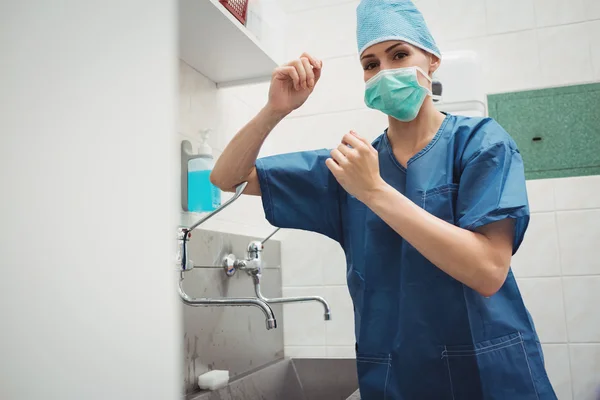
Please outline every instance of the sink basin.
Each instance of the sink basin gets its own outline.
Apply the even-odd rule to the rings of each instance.
[[[357,392],[358,384],[355,359],[283,359],[251,372],[237,376],[226,387],[216,391],[195,393],[187,396],[187,400],[330,400],[345,400]]]

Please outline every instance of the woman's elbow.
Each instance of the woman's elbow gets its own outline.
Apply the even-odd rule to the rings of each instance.
[[[475,290],[481,295],[485,297],[490,297],[494,295],[501,289],[505,282],[508,274],[509,269],[510,265],[498,265],[494,264],[487,269],[488,273],[485,274],[485,277]]]
[[[218,175],[213,168],[209,176],[210,181],[212,184],[220,189],[221,189],[220,184],[220,180]]]
[[[209,178],[211,183],[218,188],[223,191],[227,191],[230,189],[227,183],[219,173],[217,170],[213,169],[210,174]]]

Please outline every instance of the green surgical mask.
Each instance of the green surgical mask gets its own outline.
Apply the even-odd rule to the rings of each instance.
[[[370,108],[378,110],[403,122],[408,122],[414,120],[417,116],[427,96],[432,96],[430,89],[421,86],[417,77],[418,71],[431,82],[431,78],[418,67],[407,67],[409,68],[391,69],[381,71],[366,82],[365,99],[366,105]]]

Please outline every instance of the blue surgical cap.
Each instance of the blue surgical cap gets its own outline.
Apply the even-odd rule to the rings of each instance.
[[[360,56],[368,47],[385,41],[398,40],[406,42],[436,56],[441,59],[441,53],[434,40],[428,28],[422,15],[410,0],[362,0],[357,9],[357,39]]]

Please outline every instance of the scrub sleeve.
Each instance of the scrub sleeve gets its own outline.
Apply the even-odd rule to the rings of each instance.
[[[258,159],[256,165],[262,196],[263,206],[267,220],[273,225],[279,227],[306,230],[322,234],[341,243],[342,235],[340,201],[340,193],[342,189],[325,164],[325,160],[330,157],[330,150],[323,149],[314,151],[299,152],[274,156]]]
[[[513,247],[513,255],[517,250],[522,242],[530,219],[523,163],[522,157],[512,141],[506,140],[493,144],[471,155],[465,165],[461,175],[457,199],[456,212],[457,226],[472,231],[482,226],[508,218],[515,219],[515,229]]]

